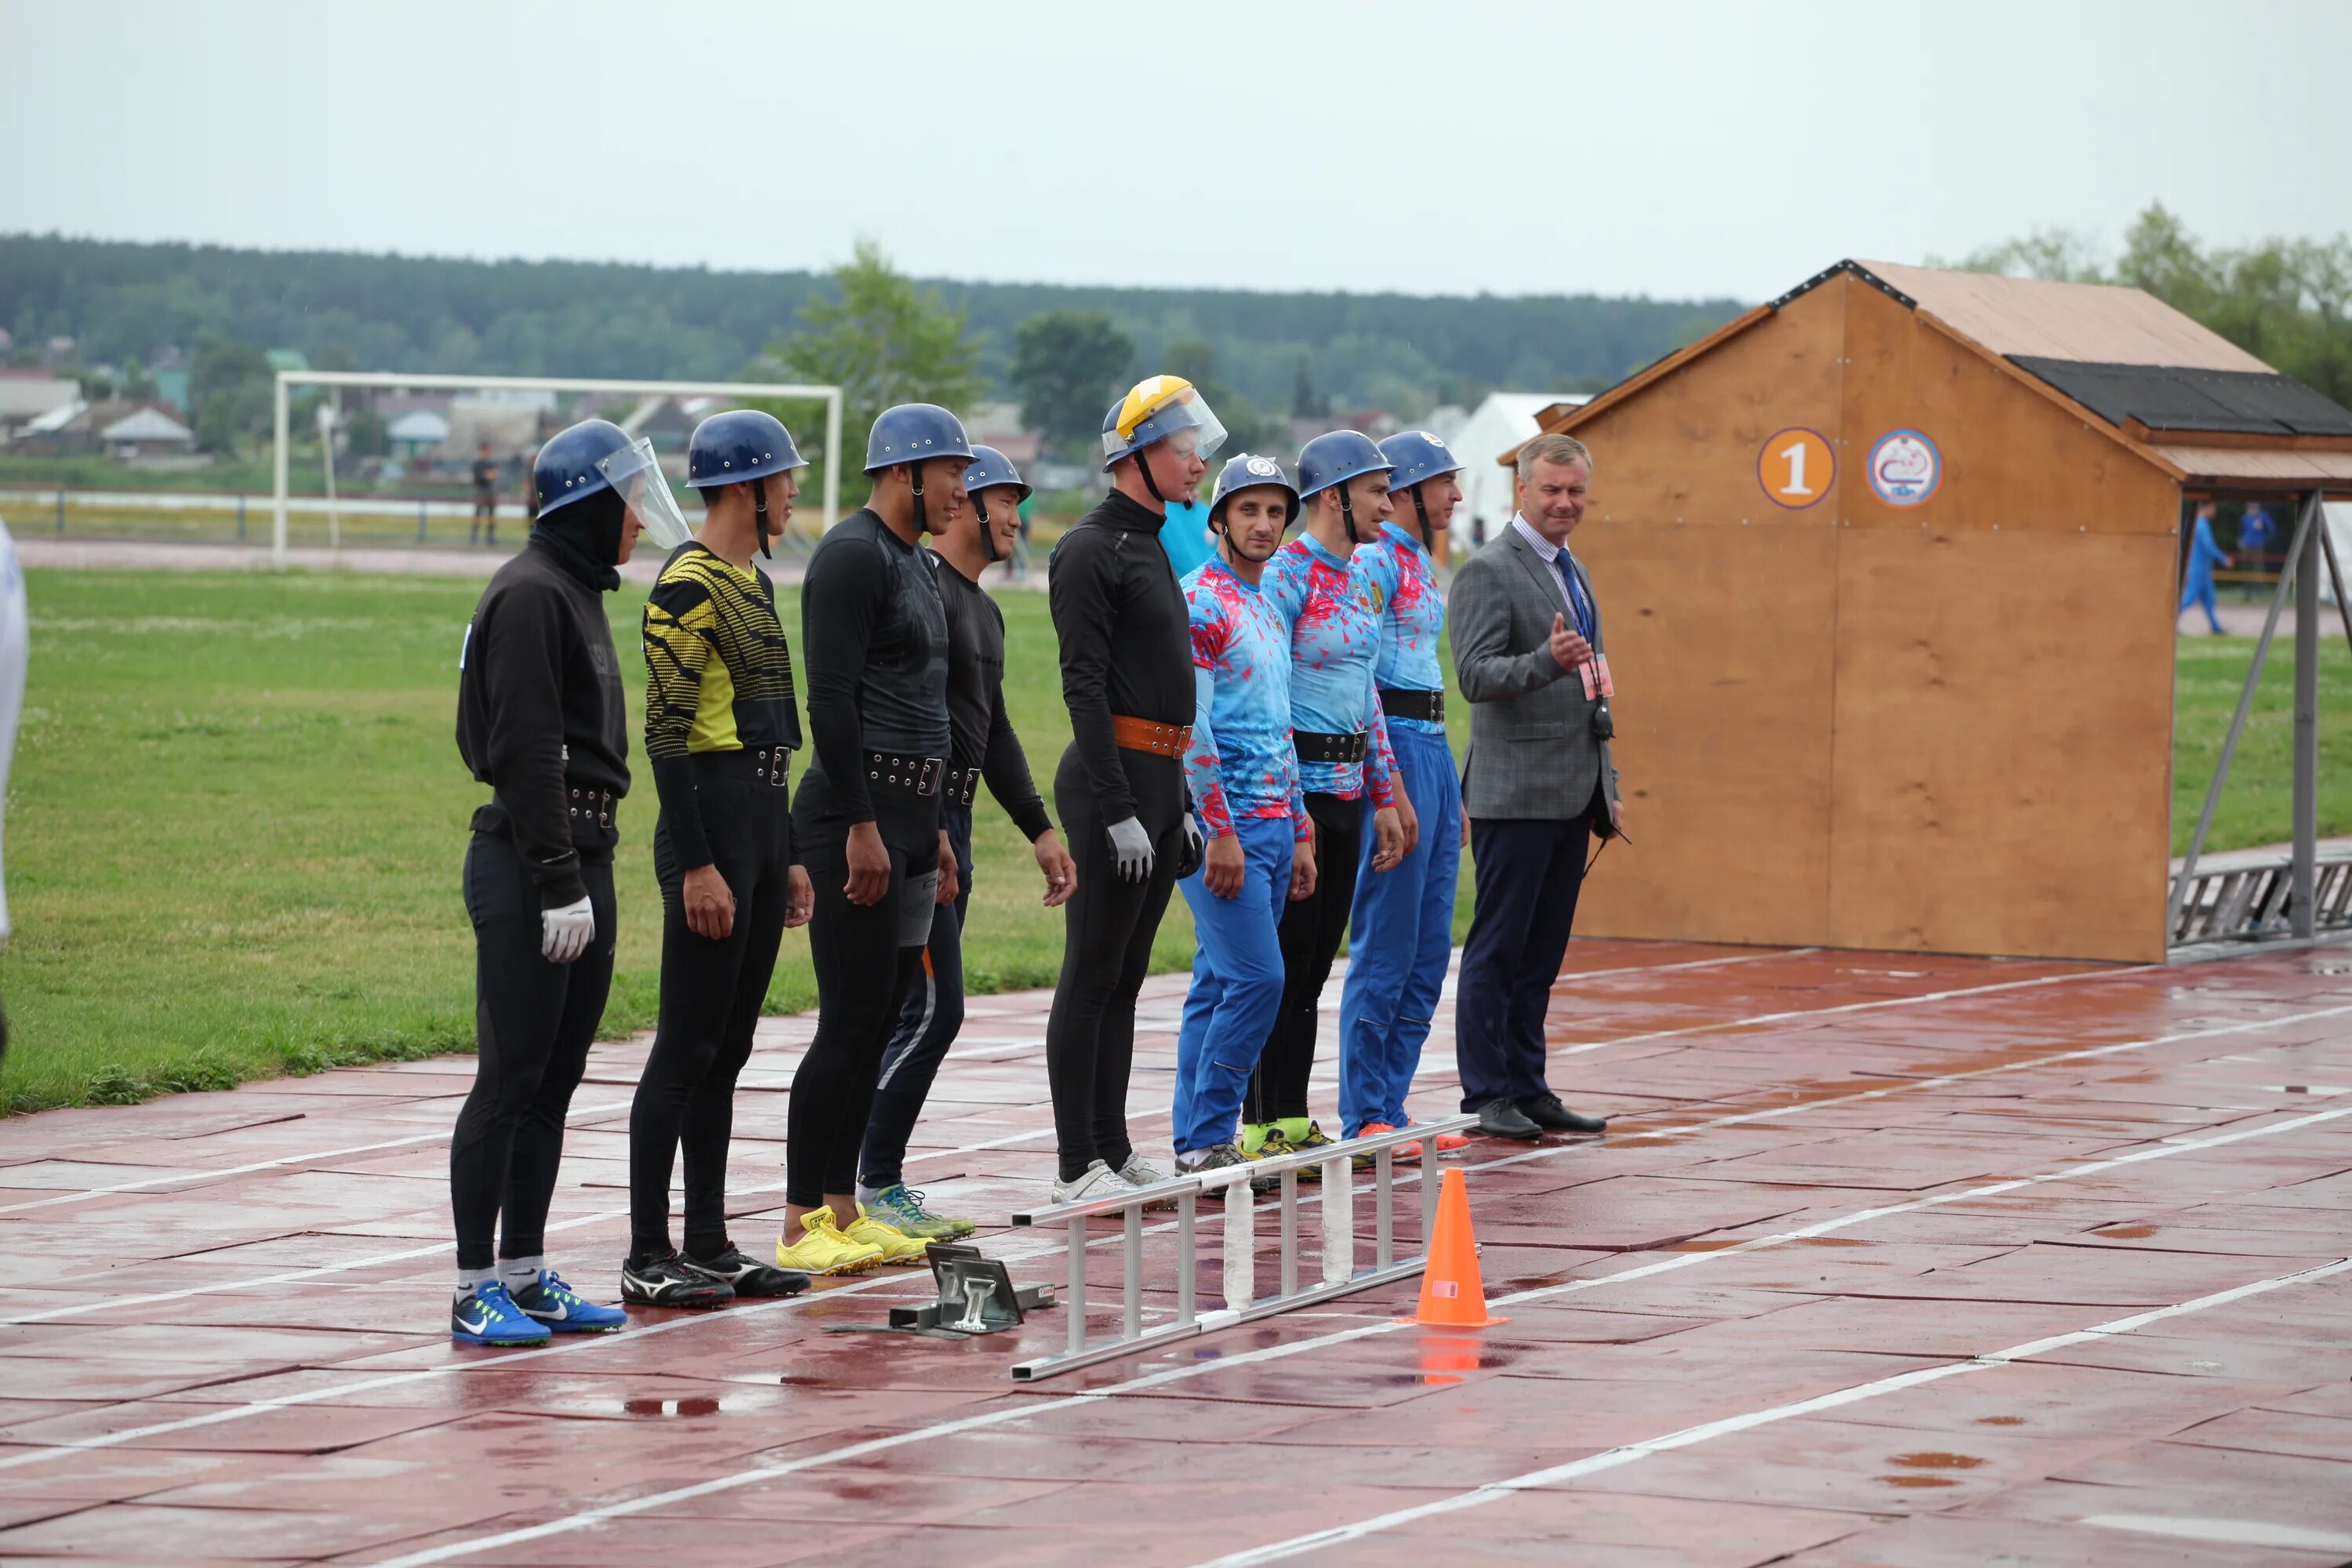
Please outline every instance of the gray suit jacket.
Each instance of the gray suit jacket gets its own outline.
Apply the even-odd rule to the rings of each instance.
[[[1567,608],[1556,574],[1508,524],[1456,571],[1448,598],[1448,621],[1460,691],[1472,704],[1471,742],[1463,773],[1464,810],[1472,819],[1570,819],[1584,813],[1599,783],[1613,802],[1618,785],[1608,745],[1592,736],[1593,700],[1585,698],[1581,679],[1559,668],[1548,647],[1554,618]],[[1594,645],[1605,652],[1598,601],[1580,562],[1574,566],[1594,616]]]

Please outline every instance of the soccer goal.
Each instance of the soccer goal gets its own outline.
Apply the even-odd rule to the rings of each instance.
[[[698,397],[744,400],[804,400],[824,404],[823,523],[827,530],[838,520],[844,400],[840,386],[794,384],[620,380],[297,370],[280,370],[275,380],[272,561],[279,568],[287,563],[291,396],[295,387],[365,388],[390,393],[452,392],[510,396],[542,393],[571,401],[573,409],[593,408],[597,397],[667,400]],[[341,543],[334,508],[331,461],[329,468],[331,539]],[[332,452],[331,434],[325,437],[326,450]]]

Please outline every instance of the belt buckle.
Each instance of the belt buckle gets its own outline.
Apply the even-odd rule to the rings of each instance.
[[[940,773],[943,766],[942,759],[924,757],[917,781],[916,794],[923,797],[929,797],[938,794],[940,787]]]

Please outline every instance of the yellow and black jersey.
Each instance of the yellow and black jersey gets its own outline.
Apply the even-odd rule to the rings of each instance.
[[[802,741],[790,650],[776,611],[773,585],[756,567],[736,567],[695,541],[673,552],[654,586],[644,615],[643,641],[647,668],[646,747],[664,811],[686,868],[709,862],[693,799],[693,753],[800,746]]]

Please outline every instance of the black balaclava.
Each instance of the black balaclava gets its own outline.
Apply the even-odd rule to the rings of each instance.
[[[542,512],[532,527],[531,538],[544,542],[566,570],[587,586],[605,593],[618,588],[620,580],[617,569],[627,504],[617,491],[606,487],[550,512]]]

